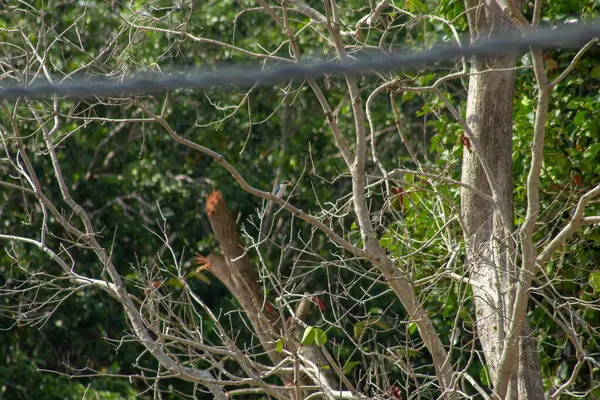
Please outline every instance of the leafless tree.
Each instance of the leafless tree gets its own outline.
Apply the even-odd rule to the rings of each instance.
[[[322,108],[321,116],[346,168],[336,179],[349,179],[348,190],[334,199],[319,199],[322,209],[300,210],[294,203],[294,194],[305,182],[300,176],[288,197],[278,198],[269,189],[250,186],[242,166],[233,165],[216,150],[191,139],[190,132],[178,132],[169,116],[170,96],[101,98],[73,103],[67,112],[60,97],[41,101],[25,99],[3,104],[1,187],[23,196],[23,207],[40,234],[30,238],[3,228],[0,234],[15,265],[28,275],[24,282],[5,282],[1,294],[14,301],[3,311],[22,323],[44,323],[68,296],[83,290],[100,289],[121,304],[132,330],[128,339],[144,345],[146,356],[158,360],[160,368],[126,377],[143,380],[157,392],[159,380],[173,377],[193,382],[220,400],[243,394],[265,394],[274,398],[398,398],[396,382],[389,382],[387,368],[398,368],[419,397],[441,392],[440,398],[467,397],[466,382],[484,398],[556,398],[568,391],[582,368],[596,369],[599,364],[586,354],[574,326],[580,322],[568,312],[574,299],[565,299],[550,289],[554,281],[544,273],[544,266],[581,226],[600,223],[600,216],[584,216],[586,205],[600,194],[600,184],[581,195],[570,220],[557,235],[535,243],[545,128],[550,92],[561,83],[595,41],[588,42],[555,80],[548,80],[540,51],[530,51],[537,101],[527,183],[527,214],[521,227],[513,224],[512,140],[515,55],[458,60],[451,73],[424,87],[409,76],[378,74],[379,86],[373,91],[356,75],[344,75],[345,100],[334,106],[321,82],[308,78],[305,83]],[[119,273],[121,260],[115,259],[93,216],[102,206],[77,200],[77,188],[62,159],[71,139],[97,123],[112,127],[101,146],[127,127],[153,124],[170,135],[174,144],[213,159],[244,190],[264,202],[249,223],[238,224],[220,192],[214,191],[207,199],[206,213],[221,252],[197,255],[198,275],[209,271],[228,289],[239,305],[237,316],[209,308],[204,297],[190,289],[180,250],[172,247],[173,236],[164,217],[158,225],[147,215],[161,211],[134,192],[114,200],[143,220],[162,242],[150,264],[136,266],[140,279],[132,286]],[[241,7],[235,22],[251,13],[266,13],[283,35],[273,49],[288,48],[291,58],[278,57],[275,51],[258,51],[194,34],[191,3],[181,2],[169,9],[131,8],[97,55],[87,50],[83,27],[88,9],[63,32],[56,32],[52,24],[14,24],[7,31],[16,39],[0,61],[4,78],[29,85],[42,77],[56,84],[83,72],[119,76],[136,68],[127,56],[150,33],[165,38],[171,52],[180,41],[218,47],[268,63],[300,63],[305,57],[299,37],[316,34],[342,64],[362,50],[387,50],[385,38],[424,19],[447,27],[462,46],[455,23],[433,15],[415,15],[387,0],[356,11],[360,17],[351,28],[340,17],[341,9],[335,0],[324,1],[318,9],[298,0],[268,2],[256,0],[256,7]],[[432,169],[404,124],[401,96],[404,92],[434,97],[463,129],[462,180],[453,180],[449,173]],[[568,379],[545,393],[526,311],[531,291],[551,297],[554,310],[548,310],[575,347],[579,364]],[[436,224],[421,238],[401,223],[392,238],[406,245],[406,256],[395,258],[388,255],[378,230],[386,225],[385,213],[401,218],[389,203],[411,199],[397,189],[408,174],[421,178],[420,189],[432,199],[421,209]],[[463,300],[469,296],[467,287],[472,288],[477,332],[470,332],[470,347],[442,343],[426,303],[452,286]],[[526,21],[517,2],[466,0],[466,12],[472,40],[492,34],[494,29],[523,32],[540,25],[541,1],[536,0],[533,22]],[[354,348],[363,368],[359,386],[347,377],[331,342],[302,346],[310,315],[319,319],[317,335],[335,329]],[[471,362],[480,356],[474,346],[478,340],[493,383],[489,391],[452,358],[453,352],[467,353]],[[395,161],[381,156],[378,141],[396,133],[415,168],[395,168]],[[413,254],[435,248],[448,250],[437,261],[442,267],[417,280]],[[92,60],[74,69],[51,64],[50,52],[67,44]],[[451,81],[468,82],[466,119],[441,89]],[[369,302],[392,290],[405,310],[405,319],[387,310],[369,311]],[[395,120],[390,128],[376,127],[372,109],[386,94]],[[37,21],[39,10],[24,2],[5,11],[16,21]],[[17,244],[39,249],[61,270],[33,265]],[[327,293],[313,293],[307,282],[314,269],[322,269],[330,277]],[[412,366],[411,353],[423,349],[430,355],[435,376],[423,373]],[[225,112],[225,119],[247,106],[250,90],[225,107],[214,102],[216,111]],[[284,98],[272,113],[293,113],[293,99],[300,94],[288,86],[281,89]],[[93,252],[97,263],[94,273],[80,273],[77,266],[80,251]],[[313,241],[323,237],[339,250],[325,259],[313,250]],[[54,182],[40,182],[35,160],[50,159]],[[211,320],[220,342],[209,342],[197,321]],[[377,343],[378,331],[397,332],[397,344]],[[266,264],[273,247],[281,250],[281,263],[274,268]],[[286,126],[278,147],[284,155],[293,128]],[[360,237],[352,241],[344,221],[355,220]],[[446,196],[444,187],[460,189],[460,206]],[[98,148],[85,179],[98,177]],[[256,339],[240,345],[235,334],[243,329]],[[449,337],[456,337],[462,328],[458,312]],[[100,108],[116,109],[122,117],[103,117]],[[410,24],[396,24],[391,14],[410,17]],[[31,138],[21,133],[24,123],[35,126]],[[351,118],[339,114],[344,104],[350,104]],[[359,298],[351,289],[359,284],[367,288]],[[129,141],[138,141],[142,134],[132,128]],[[61,199],[51,197],[49,186],[58,187]],[[273,304],[265,296],[266,288],[277,294]],[[163,283],[170,279],[178,283],[177,291]],[[421,340],[410,339],[410,331],[416,328]],[[194,127],[195,132],[223,119]],[[78,44],[65,38],[75,31]],[[176,23],[170,19],[173,13],[183,13]],[[597,309],[597,301],[580,305]],[[254,265],[249,255],[256,255],[260,262]],[[332,319],[319,311],[328,308]]]

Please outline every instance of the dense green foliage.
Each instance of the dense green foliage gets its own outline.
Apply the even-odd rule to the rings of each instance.
[[[276,179],[291,179],[297,184],[290,198],[296,207],[316,213],[329,209],[345,210],[350,183],[318,102],[306,83],[296,82],[244,91],[236,88],[203,93],[184,90],[106,102],[61,100],[60,163],[74,198],[90,212],[101,239],[133,294],[143,296],[143,282],[164,279],[168,290],[177,295],[179,287],[152,268],[164,246],[156,234],[164,226],[188,276],[188,282],[213,310],[231,311],[238,308],[226,288],[209,274],[194,274],[193,254],[217,250],[205,212],[206,195],[217,187],[250,236],[257,236],[256,213],[262,201],[241,190],[227,171],[209,158],[176,143],[160,125],[149,121],[122,123],[118,119],[144,118],[140,104],[158,114],[165,103],[164,117],[179,134],[223,155],[253,186],[269,192]],[[171,2],[135,2],[130,8],[118,2],[91,0],[84,4],[65,1],[53,7],[31,0],[28,5],[8,5],[0,15],[0,57],[17,70],[25,69],[25,59],[11,57],[28,47],[22,33],[47,56],[55,77],[89,64],[81,74],[127,74],[181,67],[215,68],[230,62],[254,64],[256,58],[173,34],[134,28],[161,18],[153,27],[185,31],[197,37],[218,40],[258,53],[265,49],[280,57],[289,57],[288,45],[279,46],[286,38],[265,12],[244,12],[236,1],[198,1],[173,9]],[[146,390],[147,384],[118,377],[70,378],[66,375],[135,374],[138,366],[156,366],[156,361],[147,356],[138,361],[141,345],[122,339],[130,329],[119,304],[99,290],[82,290],[36,313],[53,312],[32,327],[13,321],[18,295],[0,297],[0,398],[17,399],[85,398],[124,399]],[[589,50],[551,98],[544,163],[540,241],[558,232],[564,225],[582,193],[600,181],[600,46]],[[403,211],[390,209],[385,187],[381,182],[370,189],[369,198],[381,243],[393,257],[406,257],[414,280],[427,279],[445,266],[452,251],[465,258],[460,225],[454,220],[443,229],[453,242],[444,242],[437,232],[458,213],[459,188],[406,174],[399,179],[407,193]],[[368,282],[349,288],[346,297],[323,298],[327,309],[308,323],[322,328],[352,382],[360,382],[367,360],[344,338],[350,334],[371,352],[381,345],[402,353],[414,366],[432,374],[429,354],[420,348],[415,325],[403,323],[404,311],[394,294]],[[551,308],[554,293],[594,303],[600,291],[600,230],[587,225],[561,251],[544,272],[556,281],[553,291],[533,289],[529,318],[536,330],[545,385],[566,380],[577,361],[568,338],[554,322]],[[460,180],[462,130],[436,94],[405,91],[395,96],[401,106],[401,127],[428,170]],[[354,279],[353,268],[368,268],[365,263],[352,260],[330,272],[324,265],[338,262],[342,252],[305,224],[282,212],[276,215],[274,242],[299,248],[310,241],[310,252],[302,254],[271,246],[261,253],[267,269],[275,273],[280,263],[285,276],[296,267],[315,270],[301,279],[302,289],[315,293],[331,292],[332,281],[343,287]],[[464,367],[484,385],[489,384],[481,359],[472,359],[474,308],[469,287],[442,280],[419,291],[445,344],[457,346],[453,361]],[[518,64],[514,111],[515,224],[523,223],[535,95],[526,56]],[[5,130],[18,125],[47,197],[60,205],[62,201],[39,128],[25,101],[1,103],[0,122]],[[421,48],[452,40],[452,31],[439,20],[391,13],[384,15],[390,26],[402,26],[386,36],[374,29],[368,44],[383,42],[386,49]],[[389,167],[415,168],[396,131],[388,92],[376,97],[371,108],[380,158]],[[1,233],[39,239],[40,211],[32,197],[3,188],[0,197]],[[59,275],[59,268],[35,247],[19,242],[2,242],[0,257],[0,284],[13,289],[27,276],[14,259],[19,258],[28,269]],[[331,76],[320,82],[332,107],[339,107],[338,120],[346,139],[353,144],[353,117],[343,78]],[[467,29],[462,1],[423,1],[406,1],[406,10],[415,15],[433,14],[452,21],[462,35]],[[590,0],[554,2],[544,12],[546,24],[555,26],[571,18],[594,18],[598,6]],[[303,16],[295,13],[290,25],[303,33],[296,37],[305,57],[332,57],[317,26],[309,26]],[[574,304],[571,311],[581,319],[575,324],[589,355],[598,355],[598,310]],[[425,86],[461,67],[457,63],[424,68],[419,71],[389,72],[408,86]],[[442,85],[443,95],[461,110],[465,109],[467,77]],[[575,51],[552,51],[546,57],[550,77],[556,77],[572,61]],[[71,248],[78,271],[99,274],[101,269],[90,250]],[[351,27],[368,11],[359,0],[342,4],[342,19]],[[350,214],[336,221],[346,238],[356,244],[361,240],[354,217]],[[173,398],[191,390],[191,384],[171,379],[160,384]],[[407,392],[412,387],[399,367],[390,363],[386,382],[400,382]],[[574,387],[586,391],[598,378],[598,371],[580,375]],[[353,310],[343,324],[346,332],[330,327],[336,310]],[[31,101],[46,121],[51,119],[52,99]],[[361,77],[360,86],[369,94],[381,82],[375,77]],[[0,164],[0,180],[17,183],[9,166]],[[207,340],[217,340],[209,319],[201,321]],[[378,296],[359,307],[352,300],[366,294]],[[33,77],[10,75],[5,81],[30,82]],[[600,213],[598,203],[590,205],[589,216]],[[49,236],[48,243],[59,249],[60,239]],[[380,175],[370,159],[369,174]],[[236,336],[240,348],[249,337]],[[233,324],[241,324],[239,315],[232,315]],[[250,254],[258,265],[260,258],[255,251]],[[355,46],[356,54],[369,51]],[[320,2],[306,2],[319,9]],[[40,291],[40,299],[52,292]],[[426,251],[417,251],[426,242]]]

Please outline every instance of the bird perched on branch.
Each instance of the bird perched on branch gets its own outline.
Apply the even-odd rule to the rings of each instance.
[[[277,198],[281,198],[285,195],[285,191],[290,184],[291,186],[291,182],[289,181],[284,180],[276,186],[273,192],[273,196],[274,194]]]
[[[275,188],[272,193],[274,196],[280,199],[285,195],[285,190],[286,192],[287,187],[291,185],[290,181],[285,180],[281,182],[280,182]],[[273,202],[272,201],[268,201],[267,206],[263,210],[262,216],[268,216],[271,212],[273,206]]]
[[[260,216],[264,219],[262,224],[261,233],[265,236],[267,231],[270,227],[272,207],[273,207],[273,201],[268,201],[266,206],[267,207],[263,206],[263,210]],[[275,188],[272,193],[276,197],[280,199],[284,197],[287,187],[291,185],[291,181],[284,180],[279,183]]]

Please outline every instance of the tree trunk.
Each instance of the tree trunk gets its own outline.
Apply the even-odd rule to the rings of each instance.
[[[461,212],[466,230],[465,235],[471,278],[480,284],[473,286],[477,331],[484,352],[486,364],[493,381],[496,374],[504,340],[509,334],[508,329],[515,288],[515,239],[512,235],[514,228],[513,224],[512,137],[514,89],[514,74],[515,56],[500,56],[496,57],[473,57],[471,65],[467,105],[467,124],[478,142],[480,148],[463,152],[462,181],[488,194],[492,194],[488,178],[493,181],[498,199],[497,207],[472,191],[463,188],[461,192]],[[544,395],[535,343],[525,336],[520,342],[519,363],[514,368],[507,398],[543,399]],[[472,40],[505,30],[515,29],[503,15],[496,3],[473,0],[467,0],[466,6],[473,10],[468,16]],[[487,163],[492,176],[486,176],[481,160]],[[525,331],[529,334],[528,326]]]

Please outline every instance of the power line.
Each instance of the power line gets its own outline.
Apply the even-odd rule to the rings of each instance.
[[[449,61],[459,57],[478,56],[513,53],[529,48],[542,49],[575,48],[596,37],[600,37],[600,21],[584,24],[566,24],[556,28],[533,31],[525,35],[498,36],[484,41],[478,41],[469,46],[447,45],[435,47],[427,51],[405,55],[381,54],[374,57],[356,59],[343,64],[323,61],[309,63],[280,65],[267,69],[257,67],[253,68],[235,66],[223,67],[216,71],[205,71],[194,69],[182,69],[141,76],[135,76],[118,80],[99,77],[87,78],[76,78],[57,85],[46,83],[35,83],[25,87],[21,85],[10,85],[0,88],[0,100],[22,97],[42,97],[54,95],[67,97],[117,96],[127,94],[147,94],[169,89],[193,89],[198,90],[229,86],[248,87],[257,84],[271,84],[294,79],[319,78],[326,74],[364,73],[413,68],[436,62]]]

